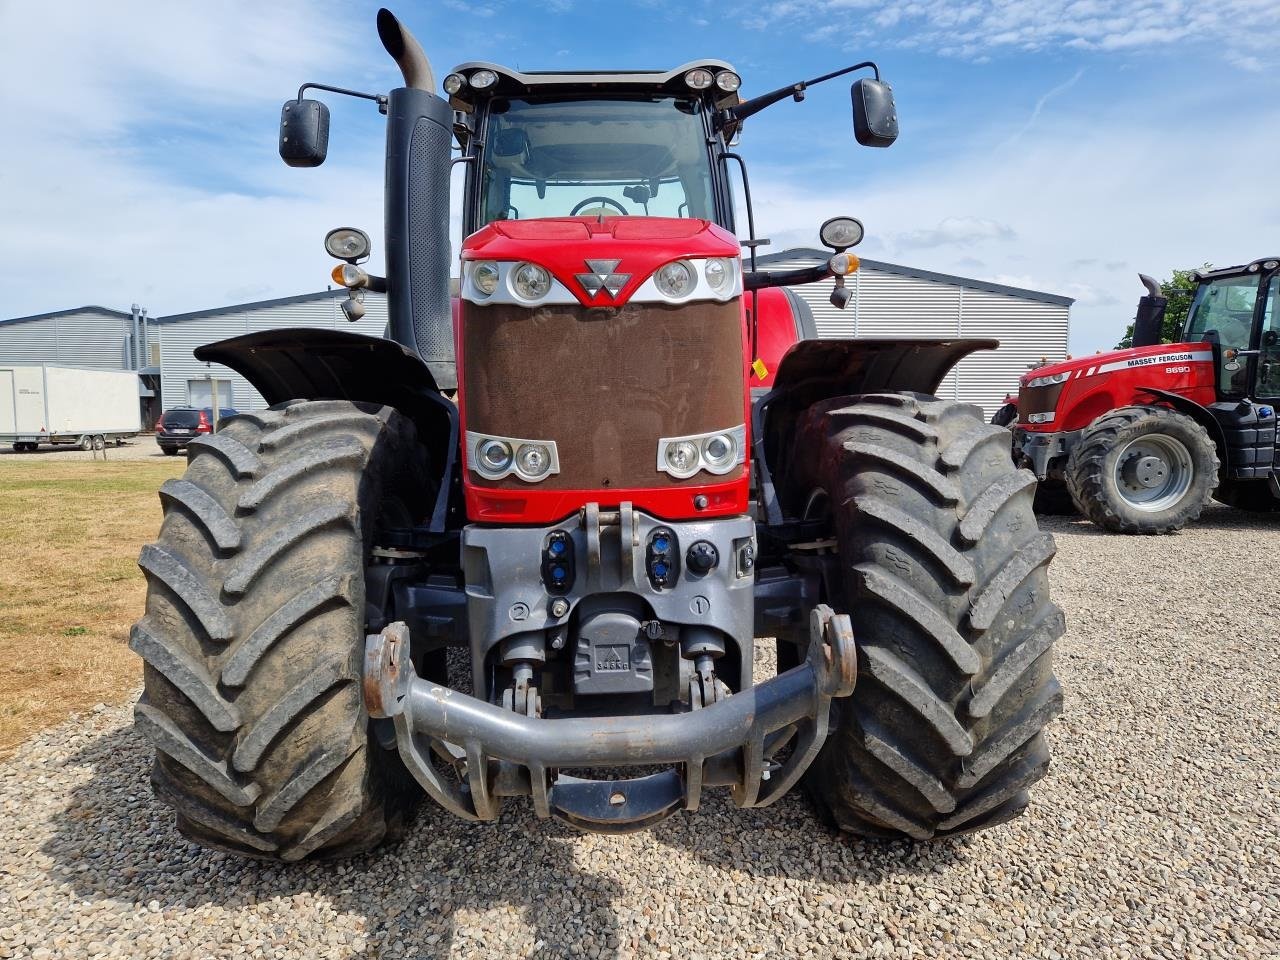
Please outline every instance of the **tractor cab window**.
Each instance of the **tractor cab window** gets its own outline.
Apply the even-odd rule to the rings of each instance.
[[[590,215],[627,215],[714,219],[711,174],[702,107],[697,99],[673,97],[599,99],[564,98],[498,99],[490,107],[481,174],[480,225],[497,220]]]
[[[1273,276],[1268,285],[1267,299],[1264,312],[1258,359],[1256,396],[1274,401],[1280,398],[1280,276]]]
[[[1258,276],[1242,276],[1221,279],[1201,284],[1197,290],[1190,309],[1185,340],[1192,342],[1203,340],[1210,331],[1216,331],[1223,356],[1218,374],[1218,383],[1225,394],[1244,394],[1249,392],[1245,371],[1247,364],[1225,357],[1226,351],[1249,349],[1252,332],[1254,310],[1259,292]]]

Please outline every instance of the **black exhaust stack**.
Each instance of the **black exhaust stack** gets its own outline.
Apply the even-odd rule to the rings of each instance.
[[[402,70],[406,86],[390,90],[387,118],[385,209],[388,304],[392,339],[418,351],[442,390],[456,389],[457,383],[450,290],[449,197],[453,113],[446,101],[435,95],[433,71],[420,45],[389,10],[379,9],[376,26],[383,45]]]
[[[1149,276],[1138,274],[1148,294],[1140,298],[1135,319],[1132,346],[1137,347],[1162,344],[1162,331],[1163,321],[1168,301],[1157,282]]]

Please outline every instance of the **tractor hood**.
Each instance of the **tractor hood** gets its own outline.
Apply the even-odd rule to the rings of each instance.
[[[1031,381],[1063,375],[1062,380],[1079,377],[1085,377],[1117,371],[1165,364],[1182,363],[1212,359],[1211,350],[1208,344],[1179,343],[1175,344],[1163,344],[1102,352],[1036,367],[1023,374],[1020,380],[1021,386],[1027,386]]]
[[[678,259],[728,258],[734,260],[735,281],[724,288],[720,296],[702,297],[697,292],[707,293],[699,276],[697,288],[685,299],[728,299],[729,293],[741,290],[741,272],[737,237],[715,224],[699,219],[619,216],[591,216],[501,221],[495,221],[468,237],[463,246],[464,276],[469,276],[468,263],[480,261],[511,262],[527,261],[542,266],[585,307],[618,306],[631,300],[661,266]]]

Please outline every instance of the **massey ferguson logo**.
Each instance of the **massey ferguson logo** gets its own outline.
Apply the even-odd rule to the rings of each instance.
[[[588,295],[588,299],[594,299],[601,290],[606,291],[610,298],[615,298],[632,276],[628,274],[615,272],[621,260],[585,260],[589,272],[574,275]]]

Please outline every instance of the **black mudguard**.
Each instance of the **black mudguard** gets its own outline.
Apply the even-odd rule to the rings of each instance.
[[[241,374],[272,405],[290,400],[338,399],[390,405],[413,419],[430,455],[434,469],[441,472],[441,490],[447,493],[451,485],[445,481],[457,462],[459,420],[456,406],[440,392],[430,371],[417,354],[397,342],[343,331],[315,328],[286,328],[262,331],[201,346],[193,352],[198,360],[219,363]],[[433,514],[432,529],[444,523],[443,502]]]
[[[840,340],[814,340],[797,341],[785,354],[779,366],[772,391],[755,402],[753,416],[753,442],[756,467],[770,524],[781,523],[783,519],[773,489],[773,475],[780,469],[778,459],[803,412],[818,401],[853,394],[906,391],[933,394],[949,371],[961,360],[973,352],[998,348],[997,339],[917,340],[862,339]]]

